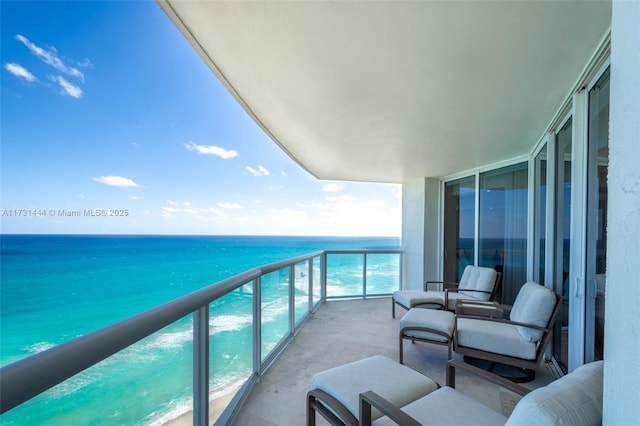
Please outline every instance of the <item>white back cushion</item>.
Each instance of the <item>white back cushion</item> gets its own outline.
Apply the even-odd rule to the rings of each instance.
[[[491,268],[468,265],[465,269],[459,283],[459,293],[481,300],[489,300],[491,295],[490,293],[481,293],[475,292],[472,290],[480,290],[488,292],[492,292],[496,283],[497,271]]]
[[[528,425],[545,426],[550,425],[583,426],[602,425],[603,397],[603,361],[597,361],[582,366],[571,373],[559,379],[544,387],[535,390],[527,394],[519,401],[506,424],[511,425]]]
[[[518,293],[510,314],[510,319],[514,321],[546,327],[555,306],[556,298],[554,292],[535,282],[529,281],[523,285]],[[541,338],[544,332],[522,326],[516,326],[523,339],[532,342],[538,342]]]

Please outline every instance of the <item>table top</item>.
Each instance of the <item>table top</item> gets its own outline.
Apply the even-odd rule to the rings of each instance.
[[[502,318],[504,314],[504,309],[498,302],[466,300],[458,300],[456,303],[456,314],[476,316],[493,317],[497,317]]]

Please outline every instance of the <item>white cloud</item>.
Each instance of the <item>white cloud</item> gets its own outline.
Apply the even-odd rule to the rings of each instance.
[[[347,194],[343,194],[345,195],[330,197],[326,197],[326,201],[336,203],[345,202],[349,203],[357,201],[360,198]]]
[[[84,81],[84,74],[76,68],[68,66],[60,59],[55,48],[53,47],[48,50],[42,48],[29,41],[26,37],[19,34],[14,37],[26,46],[31,52],[33,54],[49,65],[50,65],[61,72],[71,76],[76,77]],[[87,61],[80,66],[89,66],[86,64],[91,64]]]
[[[244,169],[254,176],[258,177],[261,176],[267,176],[271,174],[270,171],[260,164],[257,169],[252,168],[254,167],[248,166]]]
[[[112,186],[121,187],[139,187],[139,185],[132,180],[124,177],[118,176],[102,176],[100,177],[94,177],[93,180],[97,182]]]
[[[210,207],[206,209],[208,212],[213,213],[216,215],[220,216],[224,215],[224,213],[218,209],[217,209],[213,207]]]
[[[238,152],[235,150],[227,150],[223,148],[216,146],[208,145],[199,145],[195,143],[191,141],[184,144],[186,149],[192,151],[192,150],[204,155],[212,155],[217,156],[223,159],[230,159],[238,156]]]
[[[308,215],[303,211],[286,208],[279,211],[275,212],[275,217],[277,221],[283,222],[289,224],[298,223],[302,223],[306,221]]]
[[[224,209],[241,209],[244,208],[240,205],[236,203],[217,203],[217,206]]]
[[[23,79],[27,81],[32,82],[37,81],[37,78],[30,72],[26,69],[20,65],[15,63],[7,63],[4,68],[15,76]]]
[[[81,88],[69,82],[60,76],[55,76],[51,78],[55,81],[58,82],[61,87],[66,94],[75,98],[79,98],[82,97],[83,92]]]
[[[323,186],[322,189],[323,192],[338,192],[343,191],[344,187],[342,184],[338,183],[331,183]]]
[[[169,200],[167,200],[168,204],[173,205],[178,205],[179,203],[175,201]]]
[[[130,198],[128,199],[135,200],[142,200],[143,198],[143,197],[132,195],[128,197]]]

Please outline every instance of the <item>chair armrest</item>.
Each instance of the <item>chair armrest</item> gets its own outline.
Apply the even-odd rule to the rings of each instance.
[[[319,389],[311,389],[307,395],[307,413],[308,419],[313,415],[312,411],[320,414],[332,425],[354,425],[358,424],[358,421],[352,413],[339,401],[331,395]]]
[[[431,284],[437,284],[442,285],[445,283],[442,281],[432,281],[428,280],[430,281],[426,281],[424,285],[424,291],[428,291],[428,285]]]
[[[421,423],[376,393],[372,391],[370,391],[359,394],[360,408],[360,426],[370,426],[372,423],[372,406],[377,409],[396,423],[405,426],[421,426]]]
[[[481,293],[490,294],[490,295],[494,293],[493,291],[482,290],[476,289],[461,289],[457,287],[456,288],[448,289],[444,289],[445,293],[452,292],[468,291],[469,292]]]
[[[531,390],[512,381],[485,370],[466,363],[464,361],[456,359],[452,359],[447,362],[446,382],[449,387],[455,388],[455,368],[461,368],[469,371],[479,376],[522,396],[530,392]]]
[[[459,283],[453,282],[443,282],[444,290],[445,291],[449,290],[458,291],[455,289],[458,289],[459,285]]]

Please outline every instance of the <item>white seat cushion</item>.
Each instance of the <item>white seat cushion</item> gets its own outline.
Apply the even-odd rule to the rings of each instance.
[[[537,344],[524,339],[522,337],[515,326],[506,323],[494,322],[465,318],[458,318],[456,336],[458,345],[494,353],[526,359],[535,359],[536,355]]]
[[[476,426],[480,425],[487,426],[501,426],[505,424],[507,418],[458,391],[449,387],[444,387],[412,403],[401,408],[401,409],[424,425],[437,425]],[[397,424],[386,417],[382,417],[373,422],[373,426],[388,426]]]
[[[434,291],[412,290],[402,290],[394,292],[393,297],[396,302],[409,309],[417,305],[434,305],[432,306],[427,306],[436,309],[440,309],[444,303],[444,292]]]
[[[533,281],[529,281],[522,286],[518,293],[510,314],[510,319],[514,321],[546,327],[550,318],[556,303],[556,297],[553,291]],[[541,338],[544,332],[522,326],[518,326],[517,329],[523,338],[531,342],[538,342]]]
[[[399,325],[401,332],[404,327],[424,327],[446,333],[449,337],[445,338],[444,336],[426,331],[408,331],[404,332],[405,335],[415,337],[441,342],[448,342],[452,335],[455,324],[455,318],[454,314],[448,311],[413,308],[399,321]]]
[[[571,373],[559,379],[544,387],[535,390],[526,395],[518,402],[507,423],[509,425],[521,425],[525,424],[540,425],[594,426],[602,424],[603,398],[603,360],[581,366]]]
[[[415,400],[436,390],[438,386],[436,382],[412,369],[396,362],[384,356],[377,355],[317,373],[312,379],[311,389],[320,389],[333,396],[345,406],[355,417],[359,419],[359,394],[371,390],[377,393],[392,403],[397,406],[403,406]],[[377,410],[373,411],[374,418],[380,417],[381,413]]]

